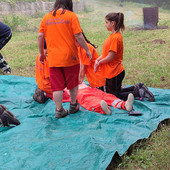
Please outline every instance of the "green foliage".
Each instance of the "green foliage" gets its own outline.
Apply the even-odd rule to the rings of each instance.
[[[11,4],[15,4],[17,2],[38,2],[42,0],[1,0],[0,1],[1,2],[9,2]],[[43,0],[45,2],[54,2],[56,0]]]
[[[168,0],[125,0],[128,1],[140,3],[149,4],[149,5],[161,7],[165,9],[170,9],[170,1]]]
[[[25,27],[27,23],[26,19],[20,17],[14,14],[10,15],[12,16],[2,16],[3,20],[4,23],[9,26],[12,30],[13,31],[17,31],[21,29],[21,27],[25,26],[23,27]]]
[[[1,0],[0,1],[1,2],[8,2],[12,4],[15,4],[17,2],[38,2],[42,0]],[[55,0],[43,0],[45,2],[55,2]],[[73,0],[73,2],[78,2],[82,0],[80,0]]]

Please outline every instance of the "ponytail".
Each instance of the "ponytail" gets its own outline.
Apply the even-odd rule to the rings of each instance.
[[[82,30],[82,34],[86,42],[90,44],[95,48],[97,48],[97,46],[91,43],[86,37],[83,31]]]
[[[113,20],[116,24],[115,27],[115,31],[118,32],[121,30],[122,31],[124,31],[125,28],[124,23],[124,14],[120,12],[116,13],[111,13],[107,14],[105,18],[109,21],[112,22]]]
[[[116,24],[117,30],[125,31],[123,30],[125,29],[124,22],[124,14],[119,12],[117,13],[118,17],[118,23]]]

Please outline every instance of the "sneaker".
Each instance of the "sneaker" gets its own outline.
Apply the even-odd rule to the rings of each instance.
[[[145,84],[141,82],[139,84],[138,82],[135,86],[134,90],[137,91],[141,88],[143,88],[141,87]]]
[[[101,100],[101,103],[100,104],[102,109],[106,115],[110,115],[111,113],[111,111],[106,102],[107,101]]]
[[[154,102],[155,100],[154,96],[144,84],[139,90],[140,98],[141,96],[140,100],[144,100],[142,99],[147,98],[148,100],[149,101]]]
[[[33,99],[37,102],[41,104],[46,102],[49,98],[45,96],[44,92],[38,88],[37,87],[33,96]]]
[[[59,110],[56,109],[55,118],[62,118],[68,115],[68,110],[65,110],[63,107]]]
[[[4,74],[10,74],[11,73],[11,69],[7,63],[1,55],[0,60],[0,67]]]
[[[20,124],[19,120],[4,106],[2,105],[0,105],[0,123],[1,123],[3,127],[8,126],[12,124],[12,125],[16,125],[16,126]]]
[[[127,101],[125,103],[125,107],[127,111],[132,111],[133,109],[133,107],[134,97],[132,93],[131,92],[128,96]]]
[[[75,104],[72,104],[70,103],[69,113],[73,114],[79,111],[79,106],[77,101],[77,99]]]

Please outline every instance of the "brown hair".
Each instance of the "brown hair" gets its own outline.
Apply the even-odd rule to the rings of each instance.
[[[85,35],[83,31],[82,30],[82,34],[86,42],[90,44],[95,48],[99,47],[95,45],[90,42]]]
[[[70,11],[73,11],[73,4],[72,0],[56,0],[54,5],[54,9],[52,10],[54,10],[53,15],[54,17],[56,15],[56,11],[60,8],[63,8],[63,12],[62,10],[61,14],[64,14],[66,9]]]
[[[111,22],[112,21],[114,21],[116,23],[115,27],[115,31],[117,31],[117,32],[121,30],[122,32],[125,28],[124,23],[124,14],[119,12],[117,13],[110,13],[106,15],[105,19],[106,19]]]

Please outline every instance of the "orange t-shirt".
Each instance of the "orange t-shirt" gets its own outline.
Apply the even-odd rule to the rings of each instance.
[[[37,55],[36,60],[35,71],[35,75],[37,86],[43,91],[47,93],[52,94],[50,79],[49,71],[48,62],[48,58],[46,55],[46,60],[44,60],[44,64],[42,64],[39,60],[39,55]]]
[[[93,87],[100,87],[105,85],[105,78],[98,73],[94,73],[94,65],[95,61],[99,56],[96,50],[91,44],[87,43],[87,45],[92,55],[92,59],[90,62],[88,57],[87,59],[86,51],[83,48],[79,46],[78,49],[79,58],[80,58],[82,64],[88,66],[86,67],[86,71],[85,73],[90,86]]]
[[[109,53],[111,51],[115,52],[115,55],[112,61],[111,62],[102,64],[99,68],[99,70],[100,74],[106,78],[110,79],[120,74],[124,69],[123,64],[122,66],[123,54],[123,38],[121,33],[120,32],[116,32],[118,33],[110,34],[110,35],[105,41],[103,45],[102,58],[105,58]]]
[[[65,14],[61,14],[62,10],[57,10],[56,14],[57,15],[53,16],[53,11],[45,15],[42,20],[40,26],[39,31],[40,33],[44,33],[47,45],[47,49],[49,58],[49,67],[66,67],[73,66],[79,63],[77,48],[75,43],[75,39],[74,35],[82,32],[78,18],[75,13],[72,12],[68,10],[65,10]]]

